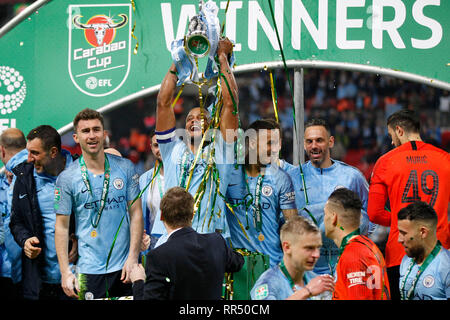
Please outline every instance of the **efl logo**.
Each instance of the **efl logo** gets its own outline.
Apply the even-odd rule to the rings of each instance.
[[[111,94],[119,89],[127,79],[130,69],[131,47],[131,4],[112,4],[108,5],[69,5],[69,56],[68,67],[71,80],[80,91],[88,95],[99,97]]]

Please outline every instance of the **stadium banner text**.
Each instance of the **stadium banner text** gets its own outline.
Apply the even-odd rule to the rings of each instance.
[[[77,112],[87,107],[102,111],[103,107],[130,96],[138,97],[140,92],[155,92],[171,63],[170,49],[171,41],[185,37],[189,20],[198,12],[198,0],[167,0],[161,1],[133,0],[53,0],[34,11],[0,38],[0,130],[10,127],[17,127],[25,133],[41,124],[49,124],[63,132],[71,129],[70,124]],[[412,75],[430,85],[446,89],[450,88],[450,64],[448,60],[450,20],[450,1],[440,0],[273,0],[217,1],[220,22],[225,24],[225,35],[235,42],[236,70],[243,67],[281,62],[281,54],[277,39],[277,30],[282,43],[287,62],[300,61],[311,67],[332,66],[387,74]],[[200,70],[204,71],[204,58],[200,63]],[[270,3],[273,9],[272,17]]]

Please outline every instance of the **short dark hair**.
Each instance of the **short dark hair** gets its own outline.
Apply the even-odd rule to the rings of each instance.
[[[355,223],[360,221],[361,215],[362,203],[358,195],[353,191],[346,188],[338,188],[332,192],[328,199],[328,201],[338,205],[342,207],[344,211],[341,216],[348,222]]]
[[[262,129],[271,130],[276,129],[280,129],[280,127],[278,123],[272,119],[258,119],[250,124],[248,128],[249,129],[253,129],[257,131]]]
[[[76,115],[73,122],[73,126],[75,131],[77,130],[77,127],[80,120],[93,120],[97,119],[101,122],[103,129],[104,127],[104,121],[103,117],[101,113],[95,110],[89,108],[85,108]]]
[[[259,141],[260,139],[260,134],[267,130],[274,130],[279,129],[279,125],[274,121],[271,119],[258,119],[250,124],[247,129],[245,135],[245,142],[247,152],[250,149],[248,143],[249,141],[254,140]],[[248,152],[247,155],[248,157]]]
[[[407,132],[411,132],[416,133],[420,132],[420,122],[419,118],[415,112],[411,110],[407,109],[402,109],[390,115],[387,120],[387,126],[395,129],[396,125],[400,127]]]
[[[317,126],[321,126],[325,128],[329,135],[331,135],[331,129],[329,125],[324,119],[320,118],[312,118],[306,122],[304,127],[305,131],[308,127]]]
[[[437,225],[438,219],[436,212],[432,206],[425,202],[421,201],[416,201],[403,208],[399,211],[397,215],[399,220],[408,220],[413,221],[418,220],[427,222],[435,226]]]
[[[264,118],[266,119],[262,119],[264,120],[272,123],[275,129],[278,129],[280,134],[280,140],[282,137],[282,129],[280,123],[275,120],[277,119],[269,118]]]
[[[161,200],[160,205],[162,220],[166,222],[170,227],[181,227],[190,226],[193,216],[193,212],[194,200],[191,194],[181,187],[172,187],[166,192]]]
[[[61,151],[61,137],[56,129],[49,125],[40,125],[30,131],[26,137],[28,141],[38,138],[41,140],[42,144],[44,150],[48,152],[52,147],[56,147],[59,152]]]

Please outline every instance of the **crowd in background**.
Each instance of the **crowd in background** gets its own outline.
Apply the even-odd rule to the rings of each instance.
[[[449,92],[425,85],[382,75],[327,69],[304,69],[304,91],[305,121],[312,117],[322,117],[327,119],[337,142],[332,150],[332,157],[358,167],[368,179],[372,168],[377,158],[391,148],[386,129],[385,121],[389,115],[405,106],[420,113],[423,140],[450,152],[450,99]],[[133,161],[138,167],[139,172],[143,172],[153,166],[154,160],[150,151],[150,143],[148,135],[155,125],[156,93],[105,114],[106,128],[110,130],[110,144],[118,149],[126,157]],[[236,74],[239,87],[240,115],[242,127],[261,117],[274,117],[269,75],[267,71]],[[292,163],[293,147],[293,118],[292,97],[284,70],[274,70],[280,122],[283,129],[284,140],[282,157]],[[183,94],[175,107],[178,122],[182,120],[193,105],[199,104],[195,89],[189,93]],[[4,4],[0,6],[0,25],[4,25],[11,17],[17,14],[33,1],[23,0],[16,4]],[[63,137],[63,144],[71,151],[76,150],[70,132]],[[293,82],[293,70],[289,71]],[[130,118],[129,114],[138,115]]]
[[[335,145],[332,150],[332,157],[357,167],[369,179],[375,161],[383,154],[392,148],[385,124],[388,116],[404,107],[417,111],[421,117],[422,130],[421,134],[425,141],[450,152],[450,99],[449,92],[422,84],[382,75],[329,69],[304,69],[304,99],[305,121],[313,117],[326,118],[330,125],[332,133],[335,137]],[[135,163],[140,174],[153,166],[154,159],[150,151],[150,142],[149,133],[155,128],[156,118],[156,94],[141,99],[105,114],[106,127],[110,134],[110,145],[118,149],[123,155]],[[239,87],[240,115],[241,126],[245,129],[249,123],[262,117],[274,117],[274,112],[268,70],[235,75]],[[283,129],[283,142],[282,157],[292,163],[293,149],[293,117],[292,96],[284,70],[274,70],[275,85],[279,120]],[[197,90],[185,90],[175,106],[175,112],[177,116],[177,127],[184,127],[183,120],[191,107],[198,104]],[[74,148],[71,133],[63,137],[63,142],[69,149]],[[291,81],[293,81],[293,70],[290,70]]]

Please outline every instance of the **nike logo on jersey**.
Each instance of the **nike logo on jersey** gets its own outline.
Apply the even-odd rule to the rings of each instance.
[[[22,199],[26,197],[28,195],[26,194],[20,194],[19,197],[19,199]]]

